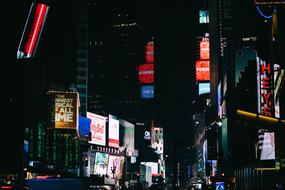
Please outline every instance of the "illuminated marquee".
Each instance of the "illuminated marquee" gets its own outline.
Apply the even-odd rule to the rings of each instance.
[[[24,31],[22,35],[19,47],[18,46],[17,57],[18,59],[23,58],[30,58],[34,56],[39,40],[41,32],[43,28],[46,17],[48,12],[49,6],[45,4],[37,3],[32,3],[28,17],[27,21],[25,25]]]
[[[275,113],[274,105],[274,101],[273,74],[272,69],[273,69],[271,64],[264,61],[260,61],[260,113],[267,116],[274,117],[274,111]]]

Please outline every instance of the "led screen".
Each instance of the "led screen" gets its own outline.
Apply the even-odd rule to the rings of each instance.
[[[274,160],[275,158],[275,137],[274,132],[267,132],[266,130],[262,129],[261,128],[258,132],[258,137],[259,141],[258,144],[259,150],[260,160]]]
[[[209,61],[196,61],[196,81],[206,81],[210,80],[210,66]]]
[[[90,131],[90,127],[91,121],[89,118],[84,118],[86,117],[79,116],[79,133],[80,137],[85,138],[89,135]]]
[[[108,154],[99,152],[96,153],[94,168],[94,174],[105,175],[107,174],[108,162]]]
[[[201,41],[200,44],[200,60],[208,60],[210,58],[209,47],[209,41]]]
[[[154,43],[151,41],[147,43],[146,48],[146,63],[154,63]]]
[[[154,86],[150,85],[148,86],[142,86],[141,91],[141,97],[144,99],[154,98]]]
[[[139,78],[139,82],[143,84],[149,83],[153,83],[154,81],[154,64],[141,64],[143,65],[139,65],[138,71],[139,70],[138,76]]]
[[[114,116],[109,114],[109,135],[108,144],[110,147],[114,147],[119,148],[119,120]]]
[[[111,178],[119,178],[121,176],[121,172],[120,167],[121,160],[119,156],[115,156],[109,155],[108,166],[107,175]]]
[[[199,23],[209,23],[209,15],[208,11],[199,11]]]
[[[48,12],[49,6],[45,4],[33,2],[31,6],[25,26],[18,49],[17,53],[17,57],[18,59],[25,58],[30,58],[34,56],[39,40],[45,21]]]
[[[224,190],[225,188],[224,182],[216,182],[215,186],[215,190]]]
[[[210,83],[201,83],[197,84],[199,85],[199,95],[203,94],[210,93]]]
[[[54,128],[69,129],[77,129],[78,122],[79,104],[79,94],[76,92],[69,92],[49,91],[48,94],[50,95],[52,99],[52,103],[51,108],[52,106],[51,117],[51,123],[55,124],[54,125]]]
[[[91,121],[90,126],[91,137],[91,141],[89,141],[89,143],[94,144],[105,146],[106,144],[106,118],[102,116],[88,112],[87,113],[87,119],[88,117]]]

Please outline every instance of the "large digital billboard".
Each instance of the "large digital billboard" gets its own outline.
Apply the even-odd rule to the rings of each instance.
[[[106,144],[106,117],[95,114],[88,112],[87,113],[87,119],[88,117],[91,121],[90,126],[91,137],[91,141],[89,141],[89,143],[94,144],[105,146]]]
[[[90,132],[90,128],[91,120],[88,118],[84,118],[86,117],[79,116],[79,136],[83,138],[89,137],[88,136]]]
[[[150,85],[146,85],[148,86],[142,86],[141,91],[141,97],[144,99],[154,98],[154,86]]]
[[[216,182],[215,185],[215,190],[225,190],[225,186],[224,182]]]
[[[94,168],[94,174],[105,175],[107,174],[108,164],[108,157],[109,155],[105,153],[97,152],[96,154]]]
[[[205,10],[201,10],[203,11],[199,11],[199,22],[200,24],[205,23],[209,23],[209,12]]]
[[[51,113],[51,122],[54,128],[59,129],[78,129],[78,124],[79,104],[79,94],[76,92],[70,92],[54,91],[50,91],[47,93],[51,96],[52,100],[52,103],[51,108],[52,106]]]
[[[121,158],[118,156],[109,155],[108,166],[107,175],[111,178],[120,178],[122,176],[121,171],[121,165],[120,167],[121,162]]]
[[[209,61],[196,61],[196,81],[209,81],[210,79],[210,66]]]
[[[111,147],[119,148],[119,122],[118,118],[114,116],[109,114],[109,131],[108,146]]]
[[[28,16],[20,42],[17,53],[17,57],[18,59],[25,58],[30,58],[34,56],[41,34],[46,18],[49,8],[49,6],[45,4],[33,2],[30,9]]]
[[[138,72],[139,81],[141,84],[152,83],[154,82],[154,64],[143,64],[139,65],[138,69],[139,73]]]
[[[274,160],[275,158],[275,136],[274,132],[270,132],[264,129],[260,129],[259,131],[258,129],[258,144],[259,156],[260,160]]]

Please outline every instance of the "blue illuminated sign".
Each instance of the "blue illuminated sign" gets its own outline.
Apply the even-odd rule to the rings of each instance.
[[[154,86],[150,85],[146,86],[142,86],[141,91],[141,97],[145,99],[146,98],[153,98],[154,96]]]
[[[210,83],[199,83],[199,95],[203,94],[210,93]]]
[[[224,190],[225,189],[224,182],[216,182],[216,186],[215,190]]]

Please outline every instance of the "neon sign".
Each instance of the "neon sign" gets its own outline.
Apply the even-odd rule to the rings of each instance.
[[[274,100],[274,94],[273,89],[274,91],[273,84],[273,74],[272,69],[273,69],[271,64],[264,61],[260,61],[260,113],[267,116],[274,117],[274,111],[275,113],[274,104],[273,98]]]

